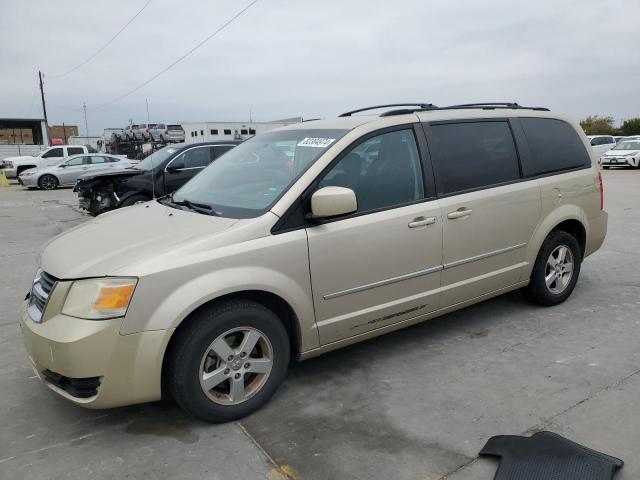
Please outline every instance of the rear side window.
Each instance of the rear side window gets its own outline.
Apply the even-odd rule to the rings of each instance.
[[[63,148],[53,148],[48,151],[42,155],[42,159],[43,158],[64,157],[64,153]]]
[[[197,147],[199,148],[194,148],[187,151],[182,155],[184,163],[184,168],[199,168],[204,167],[210,163],[212,159],[211,154],[210,148],[204,147]]]
[[[518,159],[512,133],[507,121],[484,121],[482,122],[473,122],[438,124],[430,126],[431,135],[429,146],[433,161],[434,171],[440,194],[446,194],[496,185],[512,181],[520,178]]]
[[[67,152],[68,150],[68,155],[80,154],[84,153],[84,149],[81,147],[68,147]]]
[[[529,159],[523,159],[523,172],[525,176],[532,176],[564,170],[590,166],[590,159],[589,155],[576,131],[570,125],[563,121],[555,119],[537,118],[521,118],[520,121],[523,127],[531,155]]]
[[[213,148],[214,154],[214,158],[218,158],[220,156],[235,147],[233,146],[235,145],[226,145],[222,146],[214,146]]]

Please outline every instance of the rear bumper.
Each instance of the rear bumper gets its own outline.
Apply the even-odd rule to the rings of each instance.
[[[601,247],[607,234],[608,216],[607,212],[603,210],[597,215],[588,219],[587,243],[585,249],[585,257],[593,253]]]
[[[108,320],[85,320],[58,314],[40,323],[33,322],[28,315],[25,301],[22,307],[20,324],[25,347],[36,375],[52,390],[76,404],[89,408],[108,408],[158,400],[161,396],[161,376],[163,355],[173,330],[162,330],[123,335],[119,333],[123,318]]]

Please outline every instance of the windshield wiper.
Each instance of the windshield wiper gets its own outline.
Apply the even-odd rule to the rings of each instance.
[[[173,205],[186,207],[187,209],[195,211],[199,213],[206,213],[210,215],[216,216],[217,214],[213,209],[211,205],[203,203],[195,202],[185,199],[176,202],[173,198],[173,193],[157,200],[166,200],[167,203]],[[206,212],[202,212],[203,209]]]

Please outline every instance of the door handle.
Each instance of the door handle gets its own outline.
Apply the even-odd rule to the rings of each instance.
[[[468,209],[463,207],[463,208],[457,210],[452,212],[448,213],[447,218],[450,219],[457,219],[466,217],[470,215],[473,211],[472,209]]]
[[[409,222],[408,227],[411,228],[416,228],[418,227],[430,225],[435,223],[436,221],[436,217],[428,217],[426,218],[421,216],[414,219],[413,221]]]

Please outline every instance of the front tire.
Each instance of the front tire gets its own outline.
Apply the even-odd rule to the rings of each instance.
[[[248,300],[232,300],[198,311],[183,328],[178,331],[169,352],[166,374],[166,384],[170,393],[183,409],[191,415],[206,422],[219,423],[231,421],[245,416],[259,409],[271,398],[285,377],[288,368],[290,353],[289,340],[286,330],[277,315],[259,303]]]
[[[38,179],[38,185],[40,189],[47,190],[54,190],[59,184],[58,179],[54,175],[46,174]]]
[[[536,258],[529,285],[523,291],[526,297],[532,302],[545,306],[553,306],[564,302],[571,294],[578,280],[582,258],[582,250],[575,237],[564,231],[556,230],[551,232],[545,240]]]

